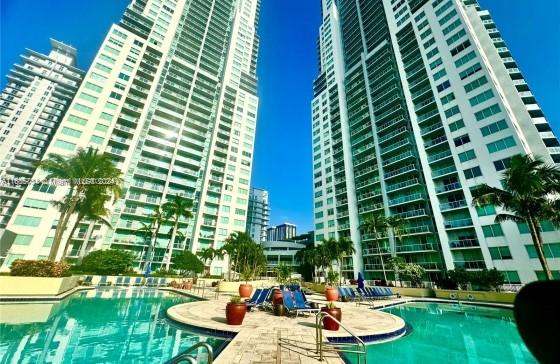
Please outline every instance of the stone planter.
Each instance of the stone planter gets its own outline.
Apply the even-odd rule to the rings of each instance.
[[[247,306],[243,303],[236,304],[232,303],[228,303],[226,307],[226,320],[228,325],[241,325],[247,311]]]
[[[0,276],[0,296],[56,296],[72,289],[76,287],[80,278],[79,276],[63,277],[59,278],[41,277],[30,277],[8,276]]]

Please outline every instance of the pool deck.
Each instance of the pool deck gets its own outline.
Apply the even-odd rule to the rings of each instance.
[[[276,316],[270,311],[254,310],[246,314],[242,325],[237,326],[227,325],[225,317],[225,307],[231,296],[221,295],[208,300],[177,305],[168,309],[167,313],[169,318],[193,328],[217,334],[235,336],[215,360],[215,364],[236,363],[251,363],[255,364],[274,363],[319,363],[318,356],[315,352],[315,315],[294,317]],[[404,332],[405,323],[401,318],[384,312],[371,309],[372,305],[337,302],[337,306],[342,308],[342,323],[365,341],[384,341],[400,337]],[[337,332],[323,330],[324,339],[335,340],[342,337],[350,337],[348,333],[341,328]],[[337,353],[325,353],[323,363],[344,363]],[[308,299],[321,305],[326,303],[324,296],[310,295]],[[383,300],[383,304],[395,304],[408,301],[405,299]]]

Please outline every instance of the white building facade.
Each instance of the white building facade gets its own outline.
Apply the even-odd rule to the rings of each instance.
[[[367,279],[393,278],[386,266],[388,258],[397,254],[407,261],[422,265],[433,280],[445,269],[463,268],[473,270],[494,267],[503,272],[508,283],[524,283],[541,278],[543,274],[526,225],[509,222],[495,223],[494,218],[499,209],[492,206],[477,209],[472,206],[472,189],[483,182],[501,188],[502,172],[515,154],[533,154],[551,164],[560,162],[560,146],[489,13],[481,9],[475,0],[379,0],[365,1],[343,0],[322,0],[323,19],[319,38],[320,74],[314,83],[315,96],[312,103],[315,223],[315,243],[330,238],[348,237],[354,242],[356,253],[343,261],[343,273],[351,279],[361,270]],[[359,226],[374,214],[402,217],[406,222],[396,238],[391,230],[376,240]],[[544,220],[541,224],[549,265],[557,276],[560,269],[560,233]]]
[[[250,191],[249,197],[246,232],[250,235],[253,240],[257,242],[262,242],[266,240],[267,234],[267,228],[269,223],[270,217],[269,196],[268,191],[261,189],[252,187]]]
[[[50,39],[51,50],[47,56],[29,49],[21,56],[22,64],[15,64],[7,76],[8,82],[0,97],[0,181],[0,237],[2,236],[8,221],[21,199],[25,186],[15,182],[22,178],[30,178],[36,170],[35,163],[41,160],[81,82],[85,72],[77,68],[76,49],[56,40]],[[23,204],[30,207],[35,206],[39,207],[49,204],[28,198]],[[4,256],[6,247],[2,244],[0,256]],[[19,241],[24,242],[26,238],[19,237]],[[8,240],[12,240],[15,236],[7,236]]]
[[[125,196],[110,208],[112,228],[85,223],[79,227],[67,246],[57,254],[73,257],[93,249],[108,248],[128,249],[136,256],[136,268],[141,268],[147,257],[148,243],[140,230],[157,206],[177,195],[193,200],[193,218],[178,225],[183,236],[173,242],[174,252],[187,248],[194,252],[209,247],[219,248],[230,233],[245,230],[258,102],[256,94],[256,65],[258,46],[257,26],[260,8],[259,0],[132,0],[120,22],[111,27],[60,127],[74,130],[70,135],[58,131],[46,152],[70,156],[78,149],[92,146],[112,155],[116,164],[123,172]],[[34,259],[48,254],[58,213],[51,204],[42,210],[31,209],[19,203],[6,228],[13,234],[31,236],[26,245],[12,244],[3,269],[16,258]],[[152,269],[158,268],[162,262],[169,239],[169,226],[161,229],[154,252]],[[66,188],[58,187],[50,193],[27,188],[23,197],[46,201],[63,198]],[[222,274],[228,265],[222,261],[214,261],[211,274]],[[42,177],[40,170],[33,178]]]

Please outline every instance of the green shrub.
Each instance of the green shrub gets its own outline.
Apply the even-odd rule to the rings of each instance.
[[[184,251],[172,257],[173,266],[174,268],[184,272],[201,273],[204,269],[204,265],[197,256],[189,251]]]
[[[54,262],[46,260],[26,260],[16,259],[10,267],[10,274],[13,276],[42,277],[61,277],[70,276],[69,265],[65,262]]]
[[[81,269],[84,272],[102,275],[116,275],[128,272],[132,268],[134,261],[133,255],[127,251],[110,249],[111,250],[101,250],[93,251],[83,258]]]
[[[437,283],[440,288],[445,289],[467,289],[468,284],[471,284],[472,289],[475,290],[486,291],[495,290],[504,283],[504,274],[495,268],[489,270],[485,269],[478,271],[467,271],[461,267],[457,269],[448,271],[444,273],[444,277]]]

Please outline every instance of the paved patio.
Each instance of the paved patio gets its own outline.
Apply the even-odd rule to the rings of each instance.
[[[222,295],[217,298],[213,296],[210,301],[200,301],[174,306],[168,309],[168,316],[172,319],[187,325],[208,330],[218,330],[237,334],[233,339],[214,361],[218,364],[227,363],[251,363],[256,364],[263,363],[319,363],[318,356],[315,352],[315,314],[304,317],[284,317],[275,316],[269,311],[254,310],[246,314],[243,324],[238,326],[226,325],[225,308],[230,296]],[[370,304],[362,304],[337,302],[337,306],[342,308],[342,323],[360,337],[373,335],[394,334],[401,331],[405,324],[401,318],[384,312],[372,310]],[[323,363],[343,363],[342,359],[336,353],[326,353]],[[350,336],[342,328],[336,332],[323,330],[324,338],[332,337]],[[322,305],[326,302],[323,296],[312,295],[307,298]],[[381,301],[375,304],[384,305],[406,301],[406,299],[395,299]]]

